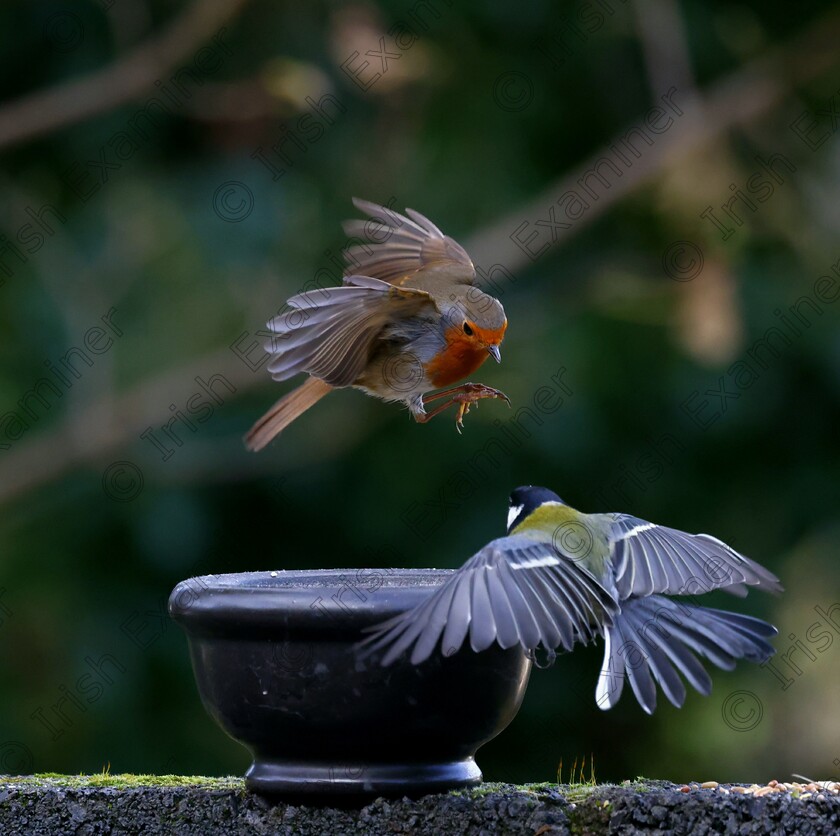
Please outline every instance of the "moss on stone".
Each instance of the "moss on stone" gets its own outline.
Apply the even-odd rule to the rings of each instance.
[[[23,776],[3,776],[3,784],[48,786],[74,789],[87,788],[104,788],[127,789],[158,787],[162,788],[197,787],[213,790],[245,791],[244,778],[233,776],[220,777],[208,776],[156,775],[123,773],[116,774],[104,773],[89,775],[68,775],[56,773],[41,773]],[[578,784],[560,784],[549,781],[515,785],[498,782],[486,782],[476,787],[452,791],[450,795],[479,799],[495,793],[508,793],[515,791],[533,794],[556,792],[572,803],[578,803],[599,792],[619,788],[644,793],[656,788],[654,783],[640,777],[632,781],[626,781],[619,785],[586,783]]]
[[[130,789],[156,787],[165,788],[187,787],[223,790],[244,790],[244,780],[240,777],[182,776],[178,775],[118,774],[105,773],[90,775],[67,775],[55,773],[41,773],[25,776],[10,776],[4,779],[5,784],[20,785],[51,786],[71,789],[96,788]]]
[[[627,789],[637,792],[648,792],[656,788],[652,784],[644,779],[637,779],[633,781],[626,781],[619,785],[606,783],[602,784],[586,782],[582,783],[560,784],[553,782],[539,782],[516,785],[494,782],[487,782],[472,788],[451,791],[450,795],[475,799],[483,798],[494,793],[503,793],[520,792],[538,796],[545,793],[554,792],[566,799],[571,804],[577,804],[608,791],[620,789]]]

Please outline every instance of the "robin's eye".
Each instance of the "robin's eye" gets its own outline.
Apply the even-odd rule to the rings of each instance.
[[[468,336],[472,336],[474,332],[472,328],[469,324],[469,323],[465,321],[463,325],[463,329],[464,333]]]

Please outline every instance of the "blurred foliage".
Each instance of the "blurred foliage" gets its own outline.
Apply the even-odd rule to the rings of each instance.
[[[0,485],[5,485],[0,568],[0,770],[166,773],[223,774],[245,771],[248,755],[220,732],[198,703],[183,635],[162,616],[168,591],[188,575],[276,568],[457,565],[504,528],[507,491],[521,483],[547,484],[583,510],[620,510],[682,529],[714,533],[777,572],[788,590],[780,599],[709,600],[772,620],[781,654],[799,640],[806,647],[776,667],[792,679],[785,689],[771,671],[744,664],[732,673],[715,671],[712,697],[690,693],[682,711],[663,703],[649,719],[627,692],[616,710],[602,714],[593,699],[602,648],[582,648],[547,671],[534,671],[523,709],[510,728],[478,755],[487,778],[517,781],[553,779],[559,761],[593,754],[599,781],[642,775],[675,779],[762,780],[798,773],[823,778],[840,772],[840,721],[836,709],[840,631],[817,644],[806,637],[816,610],[840,603],[836,555],[840,461],[840,301],[830,305],[773,357],[706,430],[682,406],[695,390],[715,414],[719,380],[789,308],[838,262],[840,133],[813,151],[788,127],[802,113],[825,108],[840,79],[833,65],[754,123],[680,158],[537,261],[516,268],[502,298],[510,320],[501,366],[483,366],[479,379],[508,393],[518,409],[562,366],[573,394],[493,467],[468,464],[512,415],[495,401],[471,412],[461,437],[446,418],[418,427],[399,409],[348,391],[329,396],[258,457],[245,453],[240,436],[282,391],[262,369],[251,374],[227,349],[245,330],[251,334],[344,245],[339,222],[352,214],[351,195],[418,208],[459,241],[516,210],[641,119],[665,89],[651,89],[636,20],[642,5],[620,4],[583,38],[566,28],[565,53],[540,48],[547,36],[596,8],[589,1],[569,5],[435,2],[420,36],[373,88],[363,92],[340,65],[410,14],[411,4],[388,2],[247,5],[227,26],[221,64],[172,111],[151,121],[133,153],[103,181],[88,164],[127,123],[153,93],[3,150],[0,230],[13,242],[33,211],[50,204],[64,217],[23,265],[5,253],[14,275],[0,275],[0,410],[7,410],[109,311],[121,334],[23,434],[0,453]],[[3,54],[0,94],[6,101],[101,68],[171,22],[171,4],[138,0],[75,4],[37,0],[0,7]],[[685,29],[689,62],[701,91],[820,19],[833,4],[687,2],[675,7]],[[727,239],[699,213],[722,204],[757,170],[755,155],[783,154],[797,169]],[[234,395],[228,391],[167,461],[140,432],[159,427],[199,389],[194,380],[238,369]],[[691,281],[673,281],[662,268],[663,252],[685,239],[703,249],[704,269]],[[130,502],[103,493],[103,472],[124,460],[142,469],[143,490]],[[254,210],[234,224],[214,213],[214,193],[231,180],[248,186]],[[763,713],[754,729],[738,732],[724,722],[726,696],[740,690],[759,698]],[[447,517],[409,526],[416,508],[452,490],[454,473],[471,474]],[[297,120],[327,93],[344,107],[311,143]],[[277,143],[285,129],[298,133],[284,147],[292,163],[278,180],[252,155]],[[667,460],[642,475],[638,462],[664,435],[674,439]],[[70,185],[75,164],[101,187],[85,201]],[[500,75],[522,73],[531,87],[499,88]],[[12,456],[25,446],[32,452],[25,473]],[[139,426],[110,444],[115,427]],[[115,477],[128,494],[133,471]],[[103,678],[91,680],[91,663],[102,664]],[[72,448],[65,467],[49,467]]]

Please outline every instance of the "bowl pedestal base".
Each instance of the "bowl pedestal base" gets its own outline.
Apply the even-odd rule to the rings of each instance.
[[[316,797],[320,801],[326,797],[345,798],[372,798],[383,796],[413,797],[450,790],[475,786],[482,782],[482,774],[473,758],[444,763],[364,764],[326,764],[294,762],[257,758],[245,775],[247,789],[260,794],[313,801]]]

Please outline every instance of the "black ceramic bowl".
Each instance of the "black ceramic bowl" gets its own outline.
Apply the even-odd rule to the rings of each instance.
[[[476,784],[483,778],[474,760],[476,750],[510,724],[522,702],[531,664],[521,648],[502,651],[498,646],[477,654],[467,647],[447,658],[438,653],[417,667],[404,658],[384,669],[376,655],[361,660],[354,646],[363,636],[362,630],[419,603],[447,578],[449,570],[394,570],[330,570],[261,572],[198,577],[180,583],[169,598],[170,615],[186,629],[198,688],[205,707],[228,734],[251,750],[254,761],[246,775],[246,785],[254,791],[302,798],[420,794]]]

